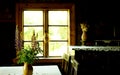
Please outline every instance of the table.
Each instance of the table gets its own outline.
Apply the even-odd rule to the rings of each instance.
[[[91,51],[120,51],[120,46],[71,46],[69,47],[73,49],[71,50],[77,50],[80,51],[78,50]]]
[[[33,66],[33,75],[62,75],[57,65],[44,65],[42,66]],[[23,75],[23,66],[1,66],[0,69],[0,75]]]
[[[78,67],[78,75],[87,75],[88,72],[89,74],[90,75],[106,75],[104,74],[110,75],[108,74],[120,75],[120,46],[71,46],[70,48],[75,51],[75,60],[77,60],[77,61],[80,65]]]

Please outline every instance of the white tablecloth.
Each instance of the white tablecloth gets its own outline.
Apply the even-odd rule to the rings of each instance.
[[[62,75],[57,65],[45,65],[43,66],[33,66],[33,75]],[[0,75],[23,75],[23,66],[3,66],[1,67],[0,68]]]

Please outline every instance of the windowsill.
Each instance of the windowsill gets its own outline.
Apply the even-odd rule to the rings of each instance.
[[[42,64],[62,64],[63,58],[61,57],[41,57],[35,60],[35,65]]]
[[[61,56],[53,56],[49,57],[39,57],[36,59],[63,59],[63,57]]]
[[[47,64],[57,64],[55,63],[59,64],[63,64],[62,63],[63,58],[62,57],[38,57],[40,58],[36,59],[34,64],[36,65]],[[15,59],[13,59],[13,65],[18,65],[17,62],[17,60]]]

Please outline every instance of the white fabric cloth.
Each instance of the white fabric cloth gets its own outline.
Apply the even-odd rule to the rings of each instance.
[[[57,65],[44,65],[42,66],[33,66],[33,75],[62,75]],[[23,66],[3,66],[1,67],[0,68],[0,75],[23,75]]]

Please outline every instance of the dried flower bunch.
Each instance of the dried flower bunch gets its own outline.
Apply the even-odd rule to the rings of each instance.
[[[35,36],[35,31],[33,31],[33,34],[31,40],[32,40],[31,44],[32,45],[25,48],[22,48],[17,54],[17,59],[18,59],[17,63],[20,64],[26,62],[30,64],[31,64],[35,61],[33,60],[36,59],[36,55],[39,53],[43,52],[39,46],[39,44],[36,40],[38,35]]]
[[[88,27],[90,27],[85,23],[81,23],[80,25],[83,32],[85,31],[86,33],[88,31]]]

